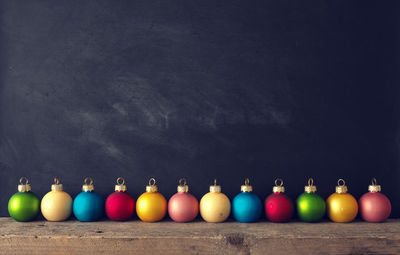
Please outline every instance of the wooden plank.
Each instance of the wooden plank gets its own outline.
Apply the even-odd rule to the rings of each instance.
[[[390,220],[384,223],[377,224],[362,222],[357,222],[345,224],[326,222],[312,224],[308,223],[293,222],[281,224],[266,222],[247,224],[232,222],[218,224],[206,223],[201,221],[190,223],[177,223],[166,221],[155,223],[146,223],[137,221],[121,222],[104,221],[91,223],[83,223],[75,221],[57,222],[38,221],[26,223],[16,222],[9,218],[0,218],[0,254],[22,254],[27,255],[44,254],[83,254],[87,255],[98,254],[194,254],[305,254],[400,254],[400,220]]]

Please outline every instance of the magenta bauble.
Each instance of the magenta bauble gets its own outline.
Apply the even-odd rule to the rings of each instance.
[[[108,218],[112,220],[118,221],[122,221],[129,220],[133,215],[135,211],[135,202],[133,198],[128,194],[126,192],[127,189],[123,178],[119,177],[117,180],[117,185],[115,185],[115,192],[109,195],[105,203],[105,211]]]
[[[286,222],[290,220],[293,214],[293,204],[289,197],[284,194],[285,190],[283,185],[283,181],[280,179],[275,179],[275,185],[273,188],[273,193],[266,198],[265,203],[265,211],[267,219],[273,222]]]

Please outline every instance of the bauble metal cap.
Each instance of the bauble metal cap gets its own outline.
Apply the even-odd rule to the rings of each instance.
[[[368,190],[371,192],[381,192],[381,186],[377,184],[377,182],[376,178],[373,178],[372,181],[371,185],[369,185]]]
[[[121,192],[125,192],[127,189],[127,185],[126,187],[124,178],[120,177],[118,177],[116,181],[117,184],[115,186],[115,191]]]
[[[214,185],[212,185],[209,187],[209,191],[212,192],[221,192],[221,186],[219,185],[217,185],[217,179],[214,179]]]
[[[309,178],[308,181],[308,185],[304,187],[304,191],[308,193],[313,193],[317,191],[317,189],[315,185],[314,187],[314,182],[313,178]]]
[[[338,186],[336,186],[336,193],[340,193],[339,194],[343,193],[347,193],[348,189],[346,185],[345,186],[345,181],[343,179],[339,179],[337,182]]]
[[[84,185],[82,185],[82,191],[89,192],[93,191],[94,190],[93,179],[89,177],[86,177],[84,180]]]
[[[185,193],[189,191],[189,186],[188,188],[187,182],[185,178],[181,178],[178,183],[180,184],[177,187],[177,191],[181,193]]]
[[[284,193],[285,191],[285,187],[283,185],[283,180],[281,178],[277,178],[275,181],[275,186],[273,188],[273,193]]]
[[[253,190],[252,186],[250,184],[249,178],[246,178],[245,180],[245,184],[243,185],[241,185],[241,191],[244,192],[252,192]]]
[[[158,187],[154,184],[156,184],[156,180],[154,178],[150,178],[149,183],[150,184],[146,186],[146,192],[156,192],[158,191]]]
[[[52,184],[51,189],[53,191],[62,191],[63,189],[63,185],[62,185],[57,177],[55,177],[54,180],[54,184]]]
[[[18,191],[21,192],[29,192],[31,189],[31,185],[29,183],[28,179],[25,177],[21,177],[19,181],[21,183],[18,186]]]

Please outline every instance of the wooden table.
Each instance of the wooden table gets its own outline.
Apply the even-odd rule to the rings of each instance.
[[[199,221],[191,223],[176,223],[169,221],[165,221],[157,223],[145,223],[138,221],[121,222],[103,221],[91,223],[82,223],[77,221],[55,222],[38,221],[25,223],[16,222],[9,218],[0,218],[0,254],[21,254],[25,255],[44,254],[70,255],[113,254],[206,254],[286,254],[290,255],[301,254],[400,254],[400,220],[390,220],[384,223],[377,224],[362,222],[343,224],[329,222],[315,223],[307,223],[293,222],[281,224],[266,222],[247,224],[232,222],[215,224]]]

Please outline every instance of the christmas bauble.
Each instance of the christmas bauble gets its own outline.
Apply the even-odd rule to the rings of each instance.
[[[17,221],[25,222],[27,221],[31,221],[35,219],[39,212],[39,208],[40,202],[39,198],[33,193],[31,191],[31,187],[26,177],[22,177],[18,186],[18,192],[13,195],[10,199],[8,205],[8,210],[11,217]]]
[[[232,209],[233,217],[239,222],[243,222],[245,223],[250,222],[254,222],[258,221],[261,215],[262,211],[262,202],[256,194],[252,193],[253,189],[250,184],[249,179],[245,179],[245,185],[241,185],[241,193],[235,196],[232,202]]]
[[[351,194],[347,193],[348,190],[343,179],[338,179],[338,186],[336,186],[336,192],[329,196],[326,202],[327,208],[327,212],[328,216],[332,221],[341,223],[350,222],[354,220],[357,215],[358,211],[358,205],[356,200]]]
[[[41,211],[43,216],[49,221],[63,221],[69,218],[71,214],[72,210],[72,204],[73,202],[71,196],[67,193],[63,191],[63,185],[59,183],[58,178],[54,178],[54,183],[51,187],[51,191],[46,194],[42,199],[41,204]]]
[[[199,203],[197,199],[192,194],[188,193],[189,188],[186,182],[186,179],[182,178],[179,182],[179,186],[177,188],[177,193],[172,196],[168,202],[168,213],[172,220],[179,222],[186,222],[194,220],[197,216],[199,211]]]
[[[308,181],[308,186],[305,186],[305,192],[300,195],[297,200],[297,210],[300,220],[308,222],[315,222],[321,220],[325,214],[326,206],[324,199],[316,193],[316,186],[313,185],[313,180],[311,177]]]
[[[138,198],[136,206],[136,211],[138,216],[142,221],[149,222],[154,222],[162,220],[165,216],[167,211],[167,202],[163,195],[158,192],[158,187],[154,184],[156,184],[155,178],[150,178],[148,187],[146,185],[146,192],[144,193]]]
[[[102,197],[97,193],[94,190],[93,180],[90,178],[85,178],[81,193],[77,195],[73,202],[73,212],[75,216],[79,221],[84,222],[96,221],[102,218],[104,211],[104,201]]]
[[[125,180],[121,177],[119,177],[115,186],[115,192],[109,195],[106,200],[105,205],[105,209],[107,217],[112,220],[117,221],[122,221],[129,220],[133,215],[135,211],[135,201],[130,195],[126,193],[127,187],[125,184]]]
[[[265,210],[267,219],[273,222],[286,222],[290,220],[293,214],[293,205],[289,197],[284,194],[285,190],[283,184],[283,180],[279,178],[275,180],[275,185],[273,188],[273,193],[266,198],[265,203]]]
[[[214,185],[210,186],[210,192],[203,196],[200,202],[200,213],[203,219],[207,222],[211,222],[216,223],[225,221],[229,217],[231,209],[231,205],[229,199],[225,194],[221,193],[221,186],[216,185],[216,180],[214,180]]]
[[[369,187],[369,192],[365,194],[359,199],[360,213],[361,217],[366,221],[371,222],[382,222],[386,220],[390,216],[391,210],[391,203],[389,199],[385,195],[381,193],[381,186],[376,184],[376,180],[377,179],[373,178],[372,183]]]

